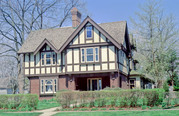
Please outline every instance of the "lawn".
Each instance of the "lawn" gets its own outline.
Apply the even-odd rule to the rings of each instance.
[[[0,113],[0,116],[38,116],[43,113]]]
[[[42,100],[38,102],[37,110],[40,110],[47,109],[60,106],[55,99],[52,99],[48,100]]]
[[[123,116],[179,116],[179,110],[165,110],[161,111],[108,111],[100,112],[102,111],[92,112],[63,112],[53,115],[54,116],[85,116],[83,115],[88,116],[120,116],[118,115]]]

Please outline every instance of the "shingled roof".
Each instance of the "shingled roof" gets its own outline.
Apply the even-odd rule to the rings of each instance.
[[[47,40],[58,50],[62,47],[72,34],[75,30],[73,27],[63,27],[61,28],[47,29],[43,29],[35,31],[32,31],[27,38],[22,46],[18,52],[19,54],[22,53],[31,53],[35,52],[35,51],[38,47],[45,39]],[[114,22],[98,24],[99,28],[100,27],[110,35],[118,44],[122,44],[124,40],[126,29],[126,21],[120,21],[118,22]],[[87,18],[89,18],[88,16]]]

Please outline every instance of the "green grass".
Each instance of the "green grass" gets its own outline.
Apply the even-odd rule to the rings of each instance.
[[[120,116],[118,115],[123,116],[144,116],[142,115],[147,116],[179,116],[179,111],[177,110],[165,110],[161,111],[110,111],[112,112],[108,111],[104,111],[90,112],[63,112],[53,115],[54,116]]]
[[[38,116],[43,113],[0,113],[0,116]]]
[[[42,100],[38,102],[37,110],[41,110],[51,108],[60,106],[55,99],[50,99],[52,100]]]

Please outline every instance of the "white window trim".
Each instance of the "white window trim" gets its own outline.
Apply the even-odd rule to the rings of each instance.
[[[56,93],[57,89],[58,91],[57,83],[57,79],[45,79],[40,79],[40,93],[43,94],[51,94]],[[45,81],[47,80],[52,80],[52,90],[53,88],[52,92],[46,92],[46,85],[47,85]],[[55,90],[55,86],[56,85],[56,92]],[[42,90],[42,86],[43,86],[43,92]],[[42,80],[43,80],[43,85],[42,84]],[[55,80],[56,80],[56,84],[55,84]]]
[[[43,52],[45,51],[41,52],[40,56],[41,54],[41,65],[44,66],[56,65],[57,61],[56,57],[57,58],[56,54],[57,55],[55,52]],[[46,64],[46,53],[50,53],[51,54],[50,57],[50,61],[51,63],[50,64]],[[53,53],[55,53],[55,64],[53,64]],[[44,53],[44,59],[43,57],[44,61],[44,64],[42,64],[42,53]]]
[[[99,47],[92,47],[88,47],[86,48],[82,48],[80,49],[81,53],[81,62],[84,63],[97,62],[99,62]],[[87,58],[86,49],[90,49],[89,48],[93,48],[93,61],[87,61]],[[96,53],[95,49],[97,48],[98,50],[98,60],[96,60]],[[84,62],[82,59],[83,54],[82,53],[82,49],[84,49]]]

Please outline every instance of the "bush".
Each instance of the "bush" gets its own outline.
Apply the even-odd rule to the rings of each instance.
[[[147,90],[147,89],[145,90],[119,90],[121,91],[115,90],[111,90],[93,91],[71,91],[57,92],[56,96],[57,102],[59,102],[62,106],[64,108],[70,107],[70,104],[74,104],[75,107],[111,107],[115,106],[120,107],[133,107],[146,105],[151,106],[162,104],[163,101],[164,91],[163,89],[151,89]]]
[[[15,109],[27,111],[28,110],[32,110],[37,108],[38,101],[38,97],[37,95],[29,94],[21,95],[23,94],[15,94],[13,95],[0,95],[0,108],[7,109]]]
[[[142,106],[142,110],[144,110],[148,107],[145,105],[144,105]]]
[[[174,87],[174,91],[179,91],[179,87],[175,86]]]
[[[164,88],[165,92],[168,92],[169,90],[169,86],[166,80],[163,85],[163,90]]]

